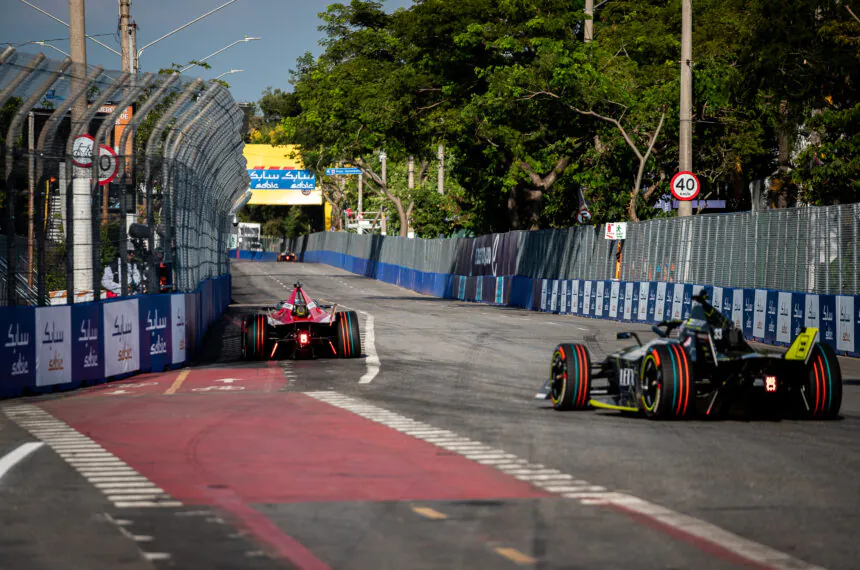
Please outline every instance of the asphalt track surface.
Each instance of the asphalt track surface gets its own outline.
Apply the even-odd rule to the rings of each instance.
[[[531,397],[546,376],[553,347],[562,340],[585,343],[595,359],[622,345],[614,339],[616,331],[647,327],[434,299],[323,265],[234,262],[234,306],[210,334],[200,364],[189,369],[147,375],[71,393],[0,402],[0,570],[56,569],[485,568],[858,568],[860,554],[860,363],[842,358],[844,385],[843,418],[828,423],[739,416],[716,421],[657,422],[601,411],[558,413]],[[360,359],[239,363],[238,321],[250,306],[282,299],[298,278],[313,297],[361,311],[366,356]],[[23,444],[46,441],[4,471],[2,461]],[[377,366],[368,342],[371,317]]]

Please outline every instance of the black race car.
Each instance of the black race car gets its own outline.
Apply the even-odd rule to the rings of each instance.
[[[294,252],[287,250],[279,253],[277,259],[278,262],[297,262],[297,256]]]
[[[362,353],[358,314],[354,311],[337,311],[337,306],[320,305],[305,293],[300,282],[296,283],[293,292],[286,301],[243,319],[241,333],[243,359],[250,360],[329,356],[344,358],[358,358]]]
[[[734,323],[709,304],[704,291],[694,299],[689,320],[664,322],[651,327],[658,337],[643,344],[635,332],[618,333],[618,339],[634,338],[637,344],[609,355],[603,362],[593,363],[586,347],[580,344],[568,343],[558,345],[552,355],[550,376],[534,398],[550,399],[556,410],[601,408],[641,414],[653,419],[684,419],[695,415],[714,416],[730,410],[734,404],[767,409],[811,419],[830,419],[838,416],[842,397],[842,379],[840,366],[834,350],[828,345],[818,341],[818,328],[804,328],[785,354],[766,353],[753,350]]]

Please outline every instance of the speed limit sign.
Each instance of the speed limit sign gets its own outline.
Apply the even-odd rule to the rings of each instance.
[[[699,180],[692,172],[686,171],[680,171],[672,179],[670,184],[672,195],[677,199],[683,201],[690,201],[696,198],[700,191],[701,186]]]

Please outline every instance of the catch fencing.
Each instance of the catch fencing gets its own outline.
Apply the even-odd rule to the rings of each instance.
[[[826,206],[653,220],[628,224],[626,241],[604,239],[604,225],[487,235],[476,238],[410,239],[392,236],[323,232],[300,238],[291,244],[296,251],[326,251],[423,272],[464,276],[517,276],[541,279],[617,280],[631,282],[705,283],[715,286],[844,295],[860,294],[860,204]]]
[[[230,273],[227,255],[233,206],[250,185],[242,152],[242,113],[223,84],[174,74],[131,74],[48,59],[42,54],[22,54],[9,47],[0,54],[0,140],[3,174],[0,192],[0,306],[68,304],[108,297],[194,291],[205,281]]]

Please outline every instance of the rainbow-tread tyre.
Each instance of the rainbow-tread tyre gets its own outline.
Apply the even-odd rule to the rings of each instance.
[[[265,315],[254,315],[243,320],[242,337],[243,358],[246,360],[260,360],[268,357],[266,350],[268,345],[267,332],[267,325]]]
[[[806,411],[805,416],[809,419],[832,419],[838,417],[842,399],[842,380],[841,369],[834,349],[828,345],[821,343],[816,343],[812,350],[806,365],[806,375],[801,390],[806,401],[803,409]]]
[[[591,377],[591,360],[587,349],[584,345],[567,343],[558,345],[553,354],[550,373],[550,399],[555,410],[581,410],[589,408]]]
[[[643,359],[640,378],[642,383],[641,406],[646,416],[651,419],[683,419],[691,416],[694,412],[695,403],[694,384],[690,362],[686,353],[682,346],[674,343],[652,347]]]
[[[337,355],[342,358],[356,358],[361,356],[362,351],[358,316],[355,311],[344,311],[336,313],[337,341]]]

